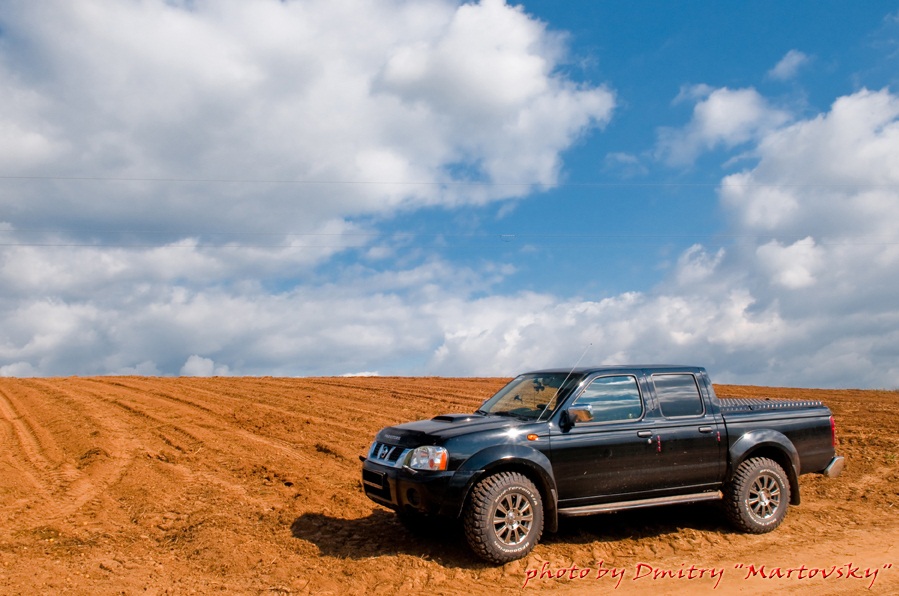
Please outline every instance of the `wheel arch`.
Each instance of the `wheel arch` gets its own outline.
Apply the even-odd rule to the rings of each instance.
[[[488,476],[502,472],[517,472],[528,478],[536,487],[543,503],[544,529],[553,532],[558,530],[558,509],[556,485],[549,459],[538,450],[523,446],[496,446],[484,450],[471,457],[457,470],[456,477],[465,477],[465,482],[458,508],[454,513],[457,517],[461,515],[470,498],[472,490],[477,483]]]
[[[800,460],[798,452],[792,442],[784,434],[772,430],[765,429],[746,433],[730,446],[727,479],[730,481],[741,463],[752,458],[768,458],[776,462],[786,473],[790,487],[790,505],[799,505],[801,500],[800,496],[799,481]]]

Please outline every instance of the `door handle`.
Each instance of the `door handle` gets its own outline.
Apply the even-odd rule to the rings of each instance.
[[[713,428],[709,426],[703,426],[698,429],[700,433],[709,433],[713,432]]]
[[[648,438],[652,436],[652,431],[638,431],[637,436],[641,438]]]

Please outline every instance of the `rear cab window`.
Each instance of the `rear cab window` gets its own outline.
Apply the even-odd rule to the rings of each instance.
[[[667,418],[692,417],[698,417],[704,415],[704,404],[694,375],[687,373],[667,373],[650,375],[662,415]]]

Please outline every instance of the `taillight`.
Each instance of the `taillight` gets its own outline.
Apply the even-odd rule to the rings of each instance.
[[[835,425],[835,420],[833,416],[830,416],[830,421],[832,441],[832,446],[835,447],[837,446],[837,441]]]

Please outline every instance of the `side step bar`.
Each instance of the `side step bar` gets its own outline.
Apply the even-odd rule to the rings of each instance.
[[[652,498],[639,500],[617,502],[566,508],[559,508],[558,516],[580,516],[592,514],[650,507],[661,505],[684,504],[697,502],[719,500],[723,499],[722,491],[716,491],[673,496]]]

